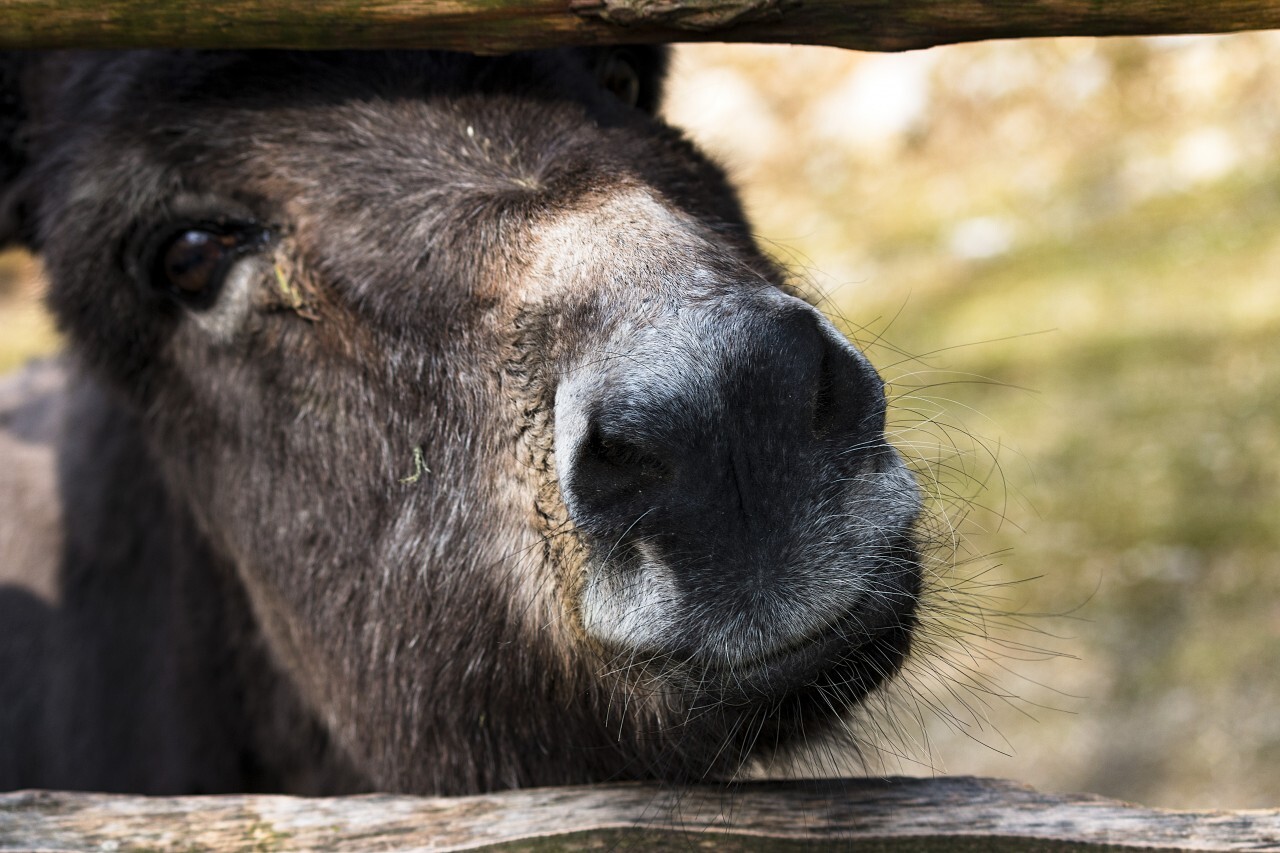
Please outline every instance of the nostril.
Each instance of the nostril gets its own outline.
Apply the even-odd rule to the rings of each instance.
[[[837,422],[836,406],[838,395],[836,378],[833,374],[829,348],[825,348],[820,363],[817,385],[814,398],[813,430],[818,437],[826,437],[834,430]]]
[[[658,477],[668,473],[668,466],[658,454],[646,448],[640,441],[605,431],[598,422],[592,428],[583,448],[584,461],[597,463],[622,474],[631,473],[654,477]]]
[[[873,369],[854,355],[845,344],[826,339],[819,365],[813,395],[813,431],[820,438],[867,438],[883,431],[885,411],[883,384]]]

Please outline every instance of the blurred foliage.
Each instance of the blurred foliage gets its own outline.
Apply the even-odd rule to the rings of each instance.
[[[1019,778],[1045,789],[1090,791],[1167,807],[1277,806],[1280,795],[1280,164],[1280,35],[1265,33],[1226,37],[1035,41],[958,46],[893,56],[871,56],[818,48],[697,46],[680,49],[667,114],[730,167],[759,233],[823,304],[867,347],[896,394],[895,440],[935,489],[935,526],[961,536],[950,600],[984,595],[988,607],[1038,616],[946,616],[989,638],[965,639],[946,673],[924,660],[896,701],[907,723],[885,724],[884,750],[908,752],[889,771],[975,773]],[[923,718],[924,733],[910,734],[914,716]],[[931,713],[931,694],[948,709]]]
[[[25,253],[17,250],[0,251],[0,372],[11,370],[35,355],[46,353],[56,348],[57,338],[51,321],[40,304],[41,283],[38,262]]]
[[[966,639],[975,671],[917,672],[896,698],[907,723],[885,722],[885,749],[909,752],[891,771],[976,773],[1019,778],[1046,789],[1085,790],[1166,806],[1276,806],[1280,795],[1280,224],[1280,38],[1270,33],[1211,38],[1055,40],[956,46],[889,57],[814,48],[693,46],[679,50],[667,114],[730,167],[761,237],[870,352],[898,396],[894,439],[935,488],[936,527],[960,535],[951,598],[1029,614],[1023,618],[944,614],[935,633],[993,630],[989,641]],[[18,253],[0,257],[0,370],[56,345],[51,325],[38,309],[35,263]],[[924,732],[912,734],[910,720],[932,692],[950,711],[922,713]],[[982,693],[993,678],[1017,698]]]

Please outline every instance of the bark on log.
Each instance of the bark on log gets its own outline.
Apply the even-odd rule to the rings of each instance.
[[[1088,795],[1045,795],[1011,782],[947,776],[939,779],[834,780],[670,789],[640,784],[527,790],[460,798],[422,798],[382,795],[334,799],[251,796],[156,798],[56,792],[22,792],[0,795],[0,851],[455,850],[465,849],[542,850],[613,849],[663,850],[798,851],[818,847],[878,851],[938,851],[1227,850],[1280,851],[1280,811],[1178,812],[1142,808]]]
[[[881,0],[311,0],[215,0],[201,4],[176,0],[0,0],[0,48],[95,47],[383,48],[402,47],[457,49],[490,52],[560,45],[712,40],[811,43],[868,50],[889,51],[984,39],[1069,35],[1095,36],[1223,32],[1280,27],[1280,4],[1267,0]]]

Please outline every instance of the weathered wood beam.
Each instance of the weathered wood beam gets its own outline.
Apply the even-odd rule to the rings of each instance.
[[[213,0],[198,3],[169,0],[0,0],[0,48],[130,48],[135,47],[356,48],[420,47],[495,52],[554,45],[707,40],[813,43],[868,50],[891,51],[982,39],[1069,35],[1122,35],[1226,32],[1280,27],[1280,4],[1270,0],[891,0],[309,0]]]
[[[622,849],[701,849],[707,841],[720,851],[799,851],[823,844],[861,851],[1067,851],[1133,849],[1190,851],[1242,849],[1280,851],[1280,811],[1184,812],[1153,810],[1086,795],[1046,795],[1006,781],[949,777],[936,779],[836,780],[675,789],[633,785],[538,789],[459,798],[420,798],[380,795],[334,799],[252,796],[156,798],[51,792],[22,792],[0,795],[0,850],[80,851],[305,850],[339,849],[414,850],[482,849],[498,844],[505,850]]]

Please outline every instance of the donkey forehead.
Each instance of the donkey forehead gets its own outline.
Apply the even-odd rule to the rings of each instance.
[[[497,60],[434,55],[341,57],[158,55],[119,60],[86,103],[78,104],[77,144],[67,146],[78,167],[70,186],[71,201],[94,220],[117,220],[99,232],[105,238],[130,219],[155,220],[178,212],[175,200],[198,198],[209,213],[245,211],[268,224],[285,227],[300,250],[314,259],[333,258],[343,278],[420,276],[443,264],[456,281],[459,262],[473,271],[516,248],[537,219],[572,208],[579,197],[625,180],[639,162],[669,157],[665,148],[644,143],[654,132],[599,90],[579,59],[569,53]]]
[[[583,62],[572,53],[487,60],[456,55],[297,56],[293,54],[159,54],[73,60],[44,93],[46,142],[54,151],[53,170],[95,176],[76,187],[81,197],[97,189],[99,196],[144,206],[173,187],[312,202],[349,198],[347,205],[398,199],[411,203],[413,193],[442,188],[495,192],[532,185],[558,162],[625,163],[598,143],[589,159],[581,137],[603,127],[635,122],[594,83]]]

